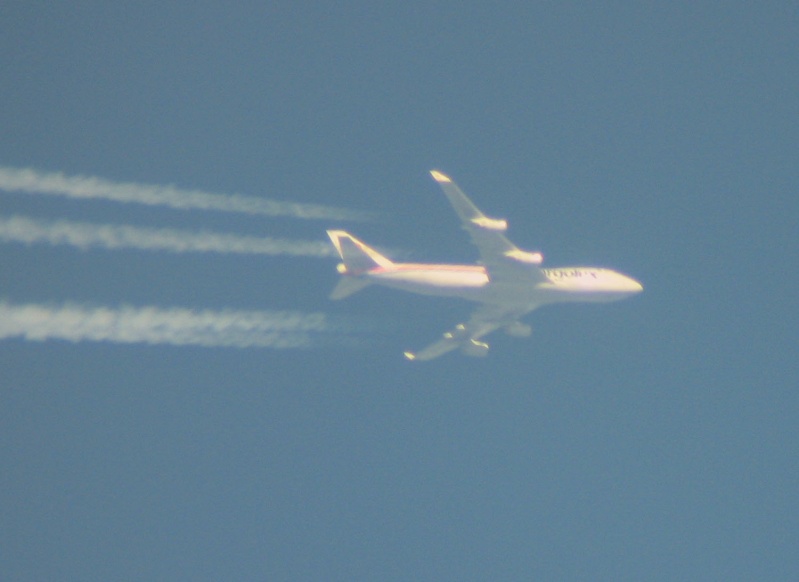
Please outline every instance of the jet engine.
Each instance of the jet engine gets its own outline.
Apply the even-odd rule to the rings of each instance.
[[[529,252],[518,249],[514,249],[504,253],[505,256],[517,261],[524,263],[539,265],[543,262],[543,255],[539,252]]]
[[[461,339],[465,336],[467,332],[465,324],[459,324],[451,331],[445,332],[443,335],[444,338],[450,340],[457,340]]]
[[[479,341],[475,339],[470,339],[465,343],[461,349],[463,354],[473,357],[484,357],[488,355],[489,346],[487,343]]]
[[[508,325],[504,329],[507,335],[514,337],[522,338],[529,337],[532,332],[532,328],[530,325],[517,321]]]
[[[503,232],[507,230],[507,221],[503,219],[494,219],[483,216],[471,219],[471,222],[480,228],[491,231]]]

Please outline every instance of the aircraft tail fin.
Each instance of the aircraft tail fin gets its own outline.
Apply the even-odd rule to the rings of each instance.
[[[343,261],[343,269],[339,267],[339,272],[343,274],[358,275],[377,267],[393,267],[393,262],[343,230],[328,230],[327,233]]]
[[[371,283],[368,278],[358,277],[376,267],[388,268],[393,266],[392,261],[343,230],[328,230],[327,233],[340,256],[342,261],[337,268],[342,277],[330,295],[331,300],[342,299],[351,295],[367,286]]]

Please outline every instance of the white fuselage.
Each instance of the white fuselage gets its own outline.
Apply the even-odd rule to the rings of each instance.
[[[539,283],[521,281],[517,283],[499,285],[492,283],[484,267],[476,265],[394,263],[389,267],[377,267],[361,275],[373,283],[418,294],[457,297],[485,303],[531,305],[542,305],[547,303],[577,301],[586,302],[603,302],[619,300],[642,291],[640,283],[625,275],[608,269],[589,267],[570,267],[542,269],[547,278],[547,282]]]

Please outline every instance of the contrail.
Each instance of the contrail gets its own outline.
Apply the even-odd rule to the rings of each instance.
[[[117,308],[66,303],[58,306],[39,304],[14,304],[0,300],[0,339],[21,338],[29,341],[64,340],[72,342],[90,341],[128,344],[133,343],[248,348],[308,348],[321,343],[325,332],[346,332],[348,326],[336,323],[323,313],[306,313],[287,311],[192,310],[183,308],[167,308],[122,306]]]
[[[374,218],[369,213],[321,205],[294,203],[234,194],[216,194],[198,190],[181,189],[173,186],[163,186],[124,182],[112,182],[98,177],[82,176],[67,176],[62,173],[47,173],[28,168],[0,167],[0,190],[38,194],[45,194],[82,199],[102,199],[125,203],[134,203],[155,206],[164,206],[180,209],[192,209],[211,210],[252,215],[283,216],[306,219],[354,220],[362,221]]]
[[[44,243],[52,245],[70,245],[81,249],[98,248],[109,250],[123,249],[162,250],[178,253],[193,252],[202,252],[319,257],[330,257],[336,254],[332,246],[322,241],[290,240],[265,237],[241,236],[203,231],[195,232],[162,228],[136,227],[127,225],[97,224],[60,220],[48,221],[18,216],[0,217],[0,241],[28,244]]]

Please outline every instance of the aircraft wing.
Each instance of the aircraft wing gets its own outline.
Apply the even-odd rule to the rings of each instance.
[[[530,328],[524,324],[518,322],[519,318],[533,310],[536,306],[523,308],[513,307],[506,307],[490,304],[483,304],[474,311],[468,322],[456,325],[453,329],[444,333],[442,338],[418,352],[405,351],[404,355],[407,359],[423,361],[434,359],[456,349],[462,349],[467,355],[480,356],[487,355],[488,345],[480,340],[484,336],[502,327],[518,325],[528,334]]]
[[[473,243],[477,246],[481,262],[485,267],[491,280],[496,283],[528,281],[532,283],[547,282],[547,278],[538,266],[543,260],[542,254],[522,251],[507,239],[503,233],[507,228],[507,221],[500,219],[493,219],[485,216],[449,177],[433,169],[430,174],[438,183],[462,222],[463,227],[469,234]]]

